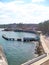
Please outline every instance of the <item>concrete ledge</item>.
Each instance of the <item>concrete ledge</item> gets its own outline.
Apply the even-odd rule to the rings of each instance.
[[[30,65],[39,60],[47,56],[46,52],[45,54],[42,55],[38,57],[28,61],[29,62],[26,62],[23,64],[20,65]]]

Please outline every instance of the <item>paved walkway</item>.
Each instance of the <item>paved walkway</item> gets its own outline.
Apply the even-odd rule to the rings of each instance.
[[[40,65],[48,60],[49,60],[49,48],[47,46],[47,41],[46,41],[44,36],[40,35],[41,42],[44,49],[45,53],[47,53],[47,56],[34,63],[30,65]]]
[[[47,61],[41,64],[42,65],[49,65],[49,60],[47,60]]]
[[[49,48],[49,37],[46,37],[45,35],[45,41],[48,48]]]

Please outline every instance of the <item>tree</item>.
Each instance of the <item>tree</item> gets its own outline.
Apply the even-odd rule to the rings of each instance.
[[[49,20],[45,21],[43,23],[39,23],[38,28],[38,30],[42,31],[44,34],[47,33],[49,33]]]

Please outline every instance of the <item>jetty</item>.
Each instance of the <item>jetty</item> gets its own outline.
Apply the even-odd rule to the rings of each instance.
[[[3,49],[1,45],[0,48],[0,65],[8,65],[8,63],[5,55]]]
[[[7,35],[2,35],[2,38],[6,39],[4,40],[13,41],[18,41],[27,42],[38,41],[41,39],[37,36],[36,38],[30,37],[31,38],[26,37],[20,38],[10,38],[5,36]]]

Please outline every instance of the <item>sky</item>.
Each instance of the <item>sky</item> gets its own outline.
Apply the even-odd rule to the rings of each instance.
[[[49,20],[49,0],[0,0],[0,24],[4,24],[15,23],[38,23],[46,21],[44,20]]]

